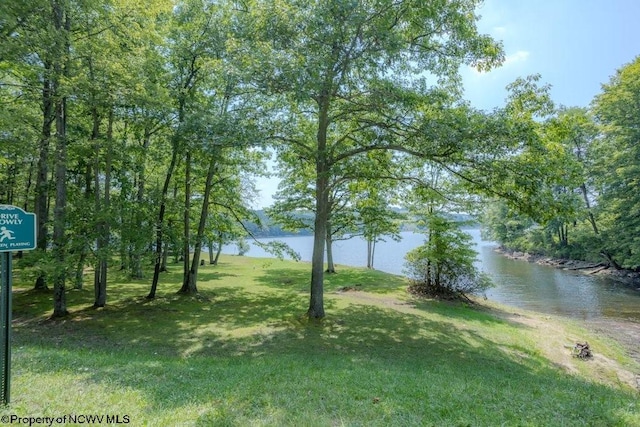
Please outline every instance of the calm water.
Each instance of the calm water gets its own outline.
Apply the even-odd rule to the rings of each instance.
[[[487,297],[498,302],[544,313],[563,315],[581,319],[595,319],[603,317],[628,319],[640,322],[640,291],[615,281],[521,261],[511,260],[495,252],[495,243],[481,240],[479,229],[466,230],[474,239],[478,253],[478,267],[490,275],[496,286],[487,292]],[[400,242],[391,241],[378,243],[376,247],[375,269],[395,274],[403,274],[404,254],[423,243],[423,235],[405,232]],[[366,242],[359,238],[355,238],[334,243],[334,260],[337,265],[366,266]],[[310,261],[312,252],[312,236],[263,239],[263,241],[278,240],[285,242],[301,255],[302,261]],[[254,244],[246,256],[267,257],[272,256]],[[223,252],[230,253],[236,251],[235,246],[227,246]]]

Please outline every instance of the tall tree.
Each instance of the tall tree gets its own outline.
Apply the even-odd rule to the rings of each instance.
[[[53,106],[56,130],[55,135],[55,197],[53,239],[53,247],[57,264],[54,277],[53,312],[53,317],[60,317],[68,314],[66,303],[66,241],[67,165],[67,96],[63,87],[65,78],[69,77],[71,38],[71,12],[69,6],[65,0],[52,0],[51,4],[55,43],[55,56],[53,60],[53,73],[51,89],[54,94]]]
[[[502,57],[501,47],[490,38],[477,33],[475,8],[479,2],[472,0],[449,2],[425,2],[421,0],[328,1],[312,2],[266,0],[251,2],[250,13],[258,29],[259,37],[251,53],[260,57],[260,70],[254,70],[263,87],[272,93],[281,95],[289,104],[287,115],[302,114],[314,122],[315,134],[312,140],[290,139],[286,142],[299,146],[306,158],[313,162],[315,173],[315,213],[310,298],[307,314],[311,319],[325,316],[323,298],[323,263],[327,225],[329,218],[329,184],[333,169],[343,161],[364,151],[394,149],[408,150],[407,142],[380,138],[372,144],[371,138],[361,138],[364,132],[382,132],[406,125],[417,113],[399,108],[399,104],[407,102],[406,91],[410,79],[419,80],[419,76],[428,73],[448,82],[456,80],[458,66],[465,63],[487,68],[499,63]]]
[[[189,122],[191,113],[195,107],[197,112],[197,102],[201,83],[206,74],[202,69],[208,58],[211,40],[208,33],[214,26],[212,10],[217,5],[195,0],[187,0],[176,5],[171,16],[171,28],[168,38],[168,68],[171,74],[170,93],[175,114],[171,138],[171,157],[160,194],[159,209],[156,222],[155,262],[151,289],[147,297],[151,299],[155,297],[162,264],[165,226],[165,215],[167,207],[167,198],[176,167],[181,156],[185,156],[186,172],[191,167],[190,152],[186,147],[185,128]],[[187,253],[184,262],[184,273],[186,277],[189,268],[188,237],[190,225],[188,207],[185,206],[183,217],[185,239],[183,251]],[[184,198],[189,204],[189,194]],[[190,183],[186,179],[187,191]]]
[[[62,46],[60,39],[62,31],[54,15],[54,9],[59,9],[59,4],[42,0],[29,2],[3,2],[0,8],[2,19],[0,26],[0,61],[9,67],[3,67],[2,76],[3,86],[19,88],[21,100],[39,104],[40,119],[34,188],[35,192],[34,210],[37,218],[37,240],[38,255],[42,256],[49,246],[50,231],[47,226],[50,222],[49,209],[52,178],[50,148],[56,119],[54,104],[59,94],[55,94],[53,83],[61,79],[56,73],[61,72],[61,67],[54,68],[54,63],[59,63]],[[45,272],[40,270],[35,283],[35,289],[47,289]],[[39,111],[36,106],[33,111]]]
[[[599,141],[597,149],[598,161],[596,166],[599,171],[599,186],[603,189],[598,208],[604,227],[603,233],[609,249],[620,265],[635,268],[640,266],[640,248],[637,237],[640,230],[640,195],[637,190],[640,186],[640,117],[637,112],[640,105],[640,56],[620,68],[607,84],[603,85],[602,93],[595,98],[593,106],[596,119],[602,125],[603,138]]]
[[[388,183],[382,180],[377,181],[361,182],[354,183],[357,187],[353,189],[357,199],[355,205],[359,221],[359,227],[364,238],[367,244],[367,268],[373,269],[374,265],[376,244],[387,237],[397,241],[401,240],[400,231],[400,226],[403,215],[393,208],[393,198],[394,190],[397,190],[397,185],[390,186]]]

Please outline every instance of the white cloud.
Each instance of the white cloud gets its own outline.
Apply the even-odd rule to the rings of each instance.
[[[503,68],[504,67],[520,62],[525,62],[528,58],[530,56],[530,52],[528,51],[523,50],[519,50],[515,52],[516,53],[506,55],[505,60],[503,64]]]

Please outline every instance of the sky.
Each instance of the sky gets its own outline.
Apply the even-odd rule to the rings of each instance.
[[[629,63],[640,54],[640,0],[486,0],[477,11],[481,17],[477,25],[480,32],[502,41],[505,53],[505,60],[501,67],[482,74],[470,67],[463,67],[460,71],[465,91],[464,97],[476,108],[487,110],[503,106],[507,93],[505,87],[519,77],[535,74],[541,74],[541,83],[551,85],[551,96],[556,105],[587,107],[619,68]],[[279,181],[275,178],[267,179],[262,178],[256,183],[261,195],[256,202],[258,209],[270,205]]]

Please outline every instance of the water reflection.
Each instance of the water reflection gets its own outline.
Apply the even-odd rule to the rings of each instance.
[[[478,267],[490,275],[496,286],[487,292],[487,297],[501,303],[544,313],[564,315],[580,319],[593,319],[603,317],[623,318],[640,322],[640,292],[630,287],[615,281],[597,276],[591,276],[527,262],[509,259],[495,252],[495,244],[481,240],[479,230],[467,230],[473,237],[478,253]],[[375,265],[376,269],[394,274],[403,274],[404,254],[422,243],[423,235],[406,232],[400,242],[389,241],[378,243],[376,250]],[[334,253],[335,262],[339,265],[366,266],[366,244],[360,237],[348,240],[335,242]],[[280,239],[288,244],[301,255],[303,261],[310,261],[312,251],[312,237],[289,237]],[[271,256],[253,244],[248,256],[265,257]],[[231,246],[225,248],[225,253],[233,253],[235,248]],[[266,241],[277,239],[262,239]]]

